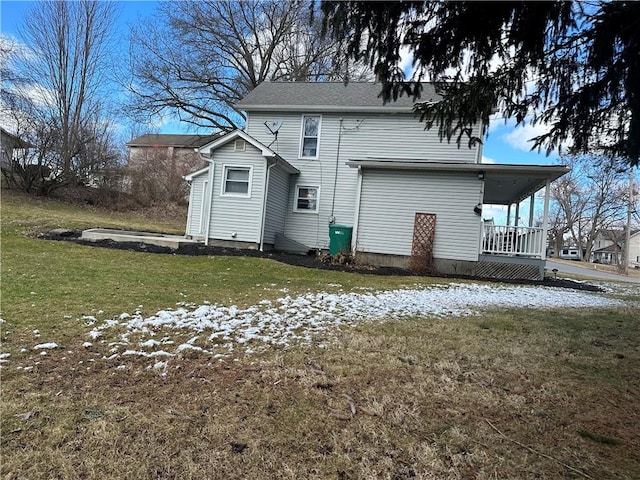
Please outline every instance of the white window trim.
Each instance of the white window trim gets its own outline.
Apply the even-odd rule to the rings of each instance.
[[[299,143],[299,159],[318,159],[320,150],[320,143],[322,123],[322,115],[317,114],[306,114],[301,116],[301,125]],[[304,156],[303,153],[304,135],[304,131],[305,119],[311,117],[317,117],[319,120],[317,137],[316,154],[315,156]]]
[[[320,186],[317,185],[299,184],[294,186],[293,211],[297,213],[314,214],[318,214],[320,205]],[[312,188],[317,190],[316,205],[316,210],[298,209],[298,205],[299,191],[302,188],[306,188],[310,189]]]
[[[252,185],[253,171],[253,166],[249,165],[223,164],[222,167],[222,174],[221,181],[220,196],[228,197],[245,198],[251,198]],[[249,171],[248,190],[246,194],[240,193],[226,192],[225,190],[227,179],[227,173],[229,169],[241,169]]]

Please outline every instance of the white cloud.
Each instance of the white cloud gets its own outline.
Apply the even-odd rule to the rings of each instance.
[[[486,164],[495,164],[498,162],[494,159],[489,157],[487,157],[483,155],[481,159],[481,163]]]
[[[510,132],[501,137],[507,144],[516,149],[528,152],[532,149],[533,143],[531,139],[548,132],[550,127],[545,124],[538,124],[534,125],[527,125],[516,127]]]

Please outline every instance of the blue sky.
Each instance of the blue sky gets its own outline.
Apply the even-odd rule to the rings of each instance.
[[[557,155],[552,155],[548,157],[543,153],[531,152],[528,139],[536,135],[536,129],[532,127],[514,128],[512,122],[505,125],[504,120],[498,119],[490,125],[489,137],[485,139],[483,154],[486,160],[493,163],[534,164],[546,164],[557,163]],[[117,23],[119,44],[123,50],[123,56],[127,54],[127,39],[130,25],[140,19],[152,20],[157,2],[153,1],[123,1],[119,3],[120,15]],[[33,2],[23,1],[4,1],[0,2],[1,34],[12,36],[21,41],[20,26],[25,16]],[[168,123],[159,129],[161,133],[179,133],[192,132],[188,124]]]

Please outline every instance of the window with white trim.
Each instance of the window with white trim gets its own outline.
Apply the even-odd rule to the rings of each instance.
[[[221,195],[248,197],[250,196],[251,176],[252,167],[248,166],[226,166],[225,164],[223,174],[223,179]]]
[[[321,116],[317,115],[306,115],[302,117],[302,124],[300,148],[300,158],[318,158],[319,142],[321,120]]]
[[[300,212],[317,213],[319,204],[319,186],[305,186],[301,185],[296,187],[295,198],[294,211]]]

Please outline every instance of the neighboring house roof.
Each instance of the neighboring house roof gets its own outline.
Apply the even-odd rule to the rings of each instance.
[[[219,134],[207,135],[173,134],[145,134],[132,140],[125,145],[129,147],[171,147],[195,149],[204,146],[223,135],[220,132]]]
[[[364,112],[373,111],[396,112],[411,112],[415,103],[412,97],[402,96],[395,101],[391,101],[385,104],[380,96],[382,88],[381,83],[363,82],[350,82],[346,84],[342,82],[263,82],[243,98],[236,106],[240,110],[264,111],[268,110],[295,111],[300,110],[309,111],[351,111]],[[423,90],[419,102],[433,102],[440,101],[442,97],[437,93],[433,84],[423,83]]]
[[[0,131],[3,138],[3,143],[8,139],[11,143],[11,147],[16,149],[25,148],[29,148],[33,146],[29,143],[21,139],[17,136],[0,127]]]
[[[612,244],[605,247],[599,248],[592,251],[593,254],[606,253],[622,253],[621,251],[622,247],[616,244]]]

